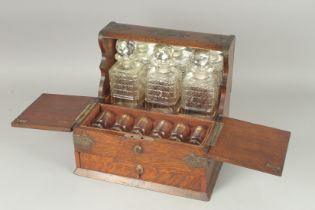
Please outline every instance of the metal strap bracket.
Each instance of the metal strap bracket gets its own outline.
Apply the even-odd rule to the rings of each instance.
[[[205,147],[206,152],[208,152],[210,148],[211,147],[215,146],[218,140],[220,134],[224,125],[224,123],[220,122],[215,122],[215,124],[210,135],[208,139],[206,140]]]
[[[72,127],[73,128],[79,125],[85,118],[95,106],[96,104],[96,102],[92,102],[88,104],[76,118]]]

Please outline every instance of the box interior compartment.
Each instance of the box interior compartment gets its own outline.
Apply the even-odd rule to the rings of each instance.
[[[231,78],[234,53],[234,36],[232,35],[228,36],[222,35],[180,31],[167,29],[153,28],[121,24],[112,22],[99,32],[99,43],[102,53],[102,58],[100,66],[101,74],[101,80],[100,80],[98,96],[101,102],[108,104],[111,104],[111,90],[109,79],[109,73],[110,69],[116,62],[115,54],[117,53],[116,48],[115,48],[117,40],[126,40],[138,42],[142,42],[172,46],[179,46],[186,47],[190,49],[199,49],[211,51],[221,52],[223,57],[222,79],[220,83],[214,111],[211,114],[211,119],[216,120],[219,115],[223,115],[228,116],[229,108],[229,101],[231,85]]]
[[[95,105],[95,106],[81,124],[80,127],[83,128],[93,129],[105,131],[112,134],[116,134],[118,136],[127,135],[132,138],[136,138],[140,139],[151,138],[155,140],[160,140],[175,141],[168,138],[157,138],[150,135],[140,135],[134,134],[129,131],[119,131],[108,128],[101,128],[93,127],[92,124],[103,111],[108,111],[114,114],[116,119],[123,114],[127,114],[133,118],[135,123],[139,117],[146,117],[151,120],[153,124],[152,129],[157,125],[160,121],[165,120],[171,123],[174,129],[177,123],[182,123],[188,126],[191,134],[193,129],[197,126],[201,126],[206,129],[206,133],[204,137],[200,143],[200,145],[204,145],[209,137],[212,131],[215,122],[209,119],[203,118],[195,118],[187,115],[177,114],[179,115],[168,114],[137,109],[130,108],[107,104],[103,104],[99,103]],[[185,143],[190,144],[186,138],[185,141],[177,143]]]

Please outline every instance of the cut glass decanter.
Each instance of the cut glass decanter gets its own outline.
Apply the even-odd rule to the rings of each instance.
[[[178,111],[181,88],[182,72],[173,65],[171,65],[171,49],[169,46],[161,45],[157,45],[154,50],[153,57],[153,63],[148,69],[146,80],[145,103],[147,109],[152,110],[168,113],[175,113]]]
[[[197,49],[194,52],[191,58],[191,62],[188,73],[186,75],[183,80],[182,87],[182,92],[181,107],[183,113],[201,116],[213,116],[216,109],[215,108],[218,102],[219,84],[217,75],[213,73],[213,69],[210,64],[209,60],[210,55],[209,51]]]
[[[111,103],[114,104],[127,106],[132,107],[142,107],[144,99],[144,81],[143,72],[133,61],[134,56],[135,44],[133,41],[123,40],[117,40],[116,44],[116,48],[117,52],[115,56],[117,62],[113,65],[109,71],[110,84],[111,90]]]

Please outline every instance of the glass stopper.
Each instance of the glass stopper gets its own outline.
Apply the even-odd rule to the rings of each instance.
[[[192,55],[191,61],[192,63],[193,64],[197,66],[204,67],[208,65],[209,59],[209,51],[205,50],[198,49],[197,51],[196,49]]]
[[[116,45],[116,49],[118,54],[123,57],[131,55],[134,51],[135,47],[135,43],[133,41],[123,40],[117,40]]]
[[[171,56],[171,51],[169,47],[164,45],[156,45],[156,46],[153,53],[154,57],[156,61],[157,62],[161,64],[165,64],[166,63],[170,60]]]

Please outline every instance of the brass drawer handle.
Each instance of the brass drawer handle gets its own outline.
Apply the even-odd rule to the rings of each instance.
[[[142,146],[140,145],[135,145],[133,148],[134,153],[139,154],[143,153],[143,151],[144,151]]]
[[[136,167],[137,179],[140,179],[144,171],[144,169],[142,165],[138,164]]]

